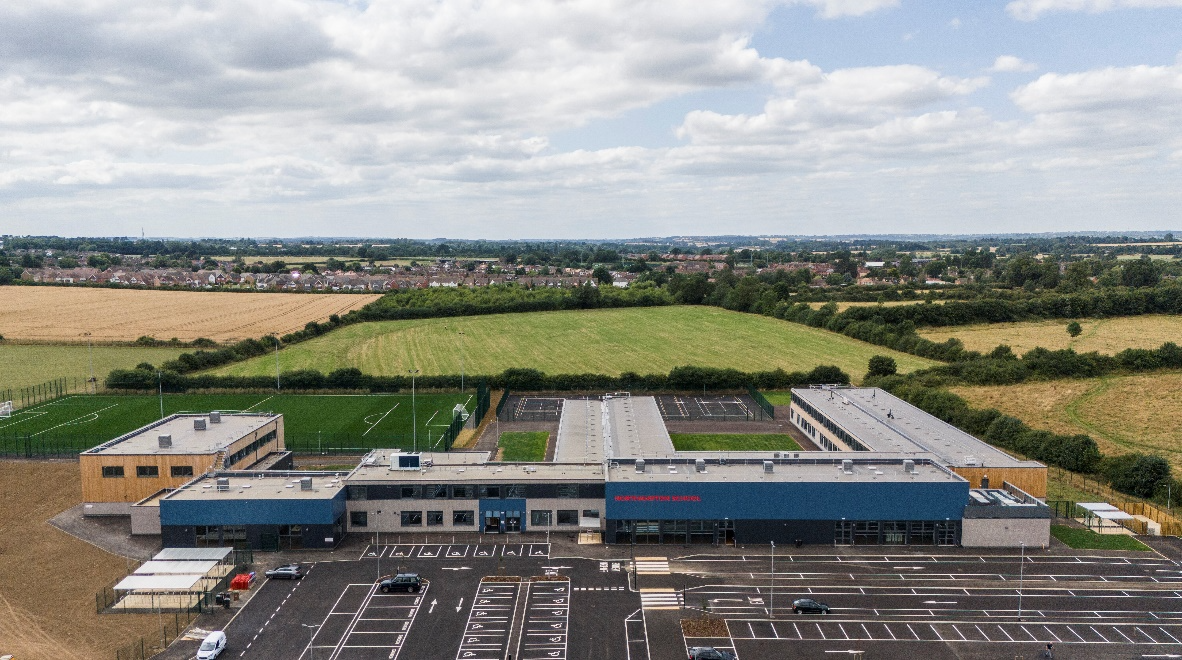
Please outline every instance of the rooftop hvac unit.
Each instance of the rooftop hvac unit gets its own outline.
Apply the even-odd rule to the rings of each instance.
[[[230,487],[228,478],[221,477],[216,479],[216,489],[219,491],[229,491]]]
[[[774,472],[774,465],[773,461],[763,461],[763,470],[765,474],[770,474]]]
[[[706,473],[706,463],[704,459],[695,459],[695,468],[696,472],[702,473]]]
[[[774,458],[778,459],[781,458],[781,453],[779,452],[775,452],[774,454]]]
[[[915,461],[911,459],[905,459],[903,462],[903,469],[905,473],[913,474],[916,473],[916,468]]]
[[[312,481],[312,477],[302,477],[300,480],[300,487],[302,491],[309,491],[313,490]]]
[[[211,412],[209,415],[209,422],[212,424],[216,424],[221,423],[221,416],[220,412]]]
[[[843,473],[848,474],[853,474],[853,460],[849,459],[843,459],[841,465]]]
[[[160,448],[172,448],[172,438],[171,434],[162,434],[158,436],[158,443]]]
[[[194,430],[199,431],[203,431],[207,429],[206,422],[205,418],[193,419],[193,426]]]
[[[634,462],[636,473],[644,473],[645,469],[645,461],[642,459],[636,459],[635,464]]]

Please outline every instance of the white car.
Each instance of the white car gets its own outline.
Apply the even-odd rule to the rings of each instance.
[[[223,631],[213,631],[202,642],[197,653],[197,660],[211,660],[218,657],[225,648],[227,643],[227,638]]]

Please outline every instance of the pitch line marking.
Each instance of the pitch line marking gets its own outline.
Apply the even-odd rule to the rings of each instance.
[[[385,412],[378,420],[372,423],[369,427],[362,435],[364,436],[379,424],[389,414],[401,404],[397,402],[394,407]]]
[[[105,408],[85,414],[79,417],[46,429],[31,435],[30,437],[35,437],[64,426],[72,425],[79,422],[82,419],[86,417],[96,416],[100,413],[115,407],[120,404],[116,403]]]

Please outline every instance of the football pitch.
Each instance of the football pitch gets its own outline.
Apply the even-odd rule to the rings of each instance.
[[[413,398],[409,393],[362,395],[218,394],[214,395],[164,394],[163,415],[181,412],[270,412],[283,414],[287,449],[303,452],[336,452],[396,447],[441,450],[440,438],[451,422],[454,405],[462,403],[470,413],[474,412],[475,393],[416,394]],[[0,419],[0,453],[13,453],[17,448],[29,454],[58,453],[88,449],[161,418],[161,400],[158,396],[122,395],[74,395],[15,411],[10,418]]]

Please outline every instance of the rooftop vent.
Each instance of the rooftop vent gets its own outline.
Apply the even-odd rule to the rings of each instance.
[[[635,462],[635,469],[637,473],[644,473],[645,469],[645,461],[642,459],[637,459]]]
[[[905,473],[913,474],[916,473],[916,468],[915,461],[911,459],[905,459],[903,462],[903,469]]]
[[[979,466],[980,462],[978,458],[970,455],[964,457],[964,464],[967,466]]]
[[[843,473],[848,474],[853,474],[853,460],[849,459],[842,459],[842,469]]]
[[[205,418],[193,419],[193,426],[194,430],[199,431],[204,431],[207,427]]]
[[[158,436],[158,443],[160,448],[172,448],[172,438],[171,434],[162,434]]]
[[[304,477],[300,479],[300,487],[302,491],[309,491],[313,490],[312,481],[312,477]]]
[[[706,473],[706,463],[704,459],[695,459],[695,468],[696,472],[702,473]]]
[[[221,477],[216,479],[216,487],[218,491],[229,491],[230,487],[228,478]]]
[[[216,424],[221,423],[221,416],[220,412],[211,412],[209,415],[209,422],[212,424]]]
[[[763,461],[763,470],[765,474],[770,474],[774,472],[774,465],[773,461]]]

